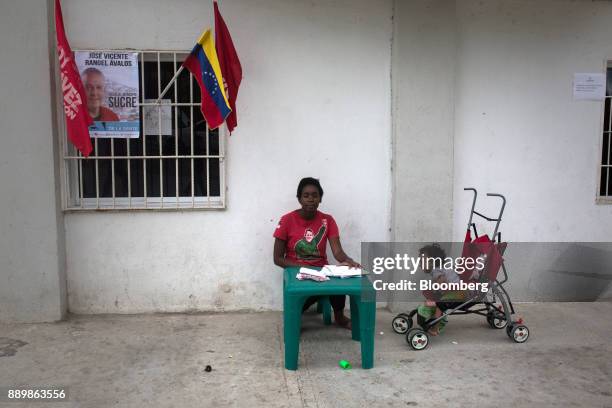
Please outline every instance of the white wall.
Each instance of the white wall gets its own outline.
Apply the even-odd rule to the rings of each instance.
[[[63,220],[57,206],[57,174],[51,102],[48,32],[51,14],[46,1],[27,0],[3,6],[0,15],[0,133],[5,141],[0,154],[0,231],[0,320],[37,321],[60,319],[64,311],[64,283],[67,279],[70,310],[77,313],[122,313],[197,310],[278,309],[281,304],[281,270],[272,264],[272,232],[280,215],[297,207],[294,188],[302,176],[320,177],[326,192],[321,209],[336,216],[347,252],[357,258],[361,241],[414,240],[462,239],[471,197],[461,189],[467,186],[504,193],[509,200],[501,230],[509,241],[609,241],[612,207],[595,204],[602,107],[598,102],[575,102],[570,98],[573,72],[602,72],[605,59],[612,59],[612,2],[560,0],[422,1],[241,0],[221,1],[221,9],[231,30],[243,64],[244,77],[238,101],[239,127],[227,143],[228,208],[223,211],[68,213]],[[211,4],[197,0],[172,2],[143,0],[121,1],[63,0],[66,28],[73,48],[190,49],[201,30],[212,23]],[[512,294],[522,300],[572,299],[583,280],[549,285],[551,266],[568,265],[566,258],[591,251],[598,260],[597,268],[607,265],[605,249],[579,246],[552,248],[550,265],[517,260],[511,276]],[[596,277],[589,285],[599,285],[598,298],[611,297],[610,281]],[[495,209],[482,200],[484,211]]]
[[[472,195],[463,191],[463,187],[477,187],[480,193],[477,208],[491,215],[496,214],[501,201],[484,196],[488,192],[500,192],[509,199],[501,228],[504,239],[512,242],[507,255],[511,294],[518,300],[592,300],[612,297],[607,259],[612,261],[612,252],[605,247],[579,244],[550,245],[535,248],[516,242],[610,241],[612,207],[595,204],[598,181],[597,167],[600,151],[602,103],[572,101],[573,72],[603,72],[604,61],[612,58],[611,2],[549,0],[545,1],[450,1],[394,1],[393,76],[393,232],[395,241],[444,241],[451,237],[462,242],[469,214]],[[492,232],[478,222],[479,232]]]
[[[521,300],[588,300],[612,297],[609,267],[587,268],[594,263],[592,257],[612,259],[611,251],[595,251],[588,245],[559,245],[540,252],[538,259],[522,259],[520,255],[526,249],[511,246],[519,241],[553,242],[586,241],[610,241],[612,225],[612,206],[594,203],[598,187],[597,166],[601,157],[600,148],[603,103],[572,101],[572,81],[574,72],[604,72],[605,59],[612,59],[612,2],[546,0],[542,1],[496,0],[487,1],[457,0],[457,27],[458,37],[455,121],[454,202],[454,236],[458,241],[463,238],[471,203],[471,194],[462,191],[462,187],[475,186],[480,192],[478,207],[494,215],[499,202],[485,197],[485,192],[498,192],[506,195],[508,202],[501,227],[504,239],[512,242],[508,251],[511,293]]]
[[[76,313],[120,313],[197,310],[279,309],[282,303],[281,270],[272,264],[272,234],[278,218],[284,213],[296,208],[295,190],[301,176],[320,177],[325,193],[321,210],[333,214],[339,225],[344,247],[351,256],[358,257],[361,240],[389,240],[391,189],[390,162],[390,77],[391,1],[326,1],[243,0],[221,2],[221,10],[230,29],[243,66],[243,80],[238,99],[239,126],[227,143],[228,209],[221,211],[80,213],[65,215],[69,309]],[[64,19],[73,48],[190,49],[204,26],[212,25],[210,2],[195,0],[177,2],[64,0]]]
[[[34,322],[60,320],[65,312],[65,281],[63,259],[63,227],[56,197],[56,178],[51,102],[48,9],[46,0],[28,0],[2,5],[0,15],[0,88],[2,92],[0,99],[0,135],[3,144],[0,153],[0,321]]]
[[[472,198],[461,190],[467,186],[477,187],[484,197],[484,192],[499,192],[507,195],[508,203],[502,226],[506,239],[513,241],[610,241],[612,224],[612,206],[594,204],[598,187],[597,170],[600,154],[602,103],[572,101],[572,81],[574,72],[604,72],[604,61],[612,58],[612,2],[546,0],[542,1],[468,1],[457,1],[458,36],[455,137],[454,237],[462,239]]]
[[[455,10],[454,1],[443,0],[423,1],[399,1],[394,1],[393,77],[393,147],[394,151],[393,174],[393,237],[395,241],[447,241],[451,239],[452,226],[454,99],[454,76],[456,55],[455,34]]]

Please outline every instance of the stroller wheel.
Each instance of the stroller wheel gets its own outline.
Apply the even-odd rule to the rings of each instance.
[[[517,343],[522,343],[526,342],[529,336],[529,330],[526,326],[522,325],[518,324],[520,325],[512,325],[510,331],[510,338]]]
[[[507,324],[507,320],[506,320],[504,315],[500,313],[495,311],[492,311],[487,313],[487,318],[486,316],[487,321],[491,328],[498,329],[503,329]]]
[[[425,349],[428,345],[429,341],[428,336],[426,332],[420,329],[415,328],[408,331],[406,335],[406,339],[408,343],[413,349],[417,351]]]
[[[404,334],[411,328],[413,323],[411,318],[407,314],[400,313],[393,319],[392,323],[392,327],[394,331],[398,334]]]

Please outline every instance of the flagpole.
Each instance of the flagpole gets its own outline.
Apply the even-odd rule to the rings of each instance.
[[[212,23],[211,25],[213,30],[213,34],[215,34],[214,40],[216,41],[216,33],[215,18],[214,5],[215,7],[216,0],[212,0],[212,6],[213,6],[211,15],[212,19]]]
[[[181,72],[183,71],[184,67],[182,64],[171,80],[167,85],[159,96],[155,103],[156,104],[160,104],[163,97],[174,83],[177,79]]]
[[[160,104],[163,97],[168,91],[172,85],[177,79],[179,75],[180,75],[184,68],[184,65],[182,64],[173,77],[164,89],[155,102],[155,104],[159,105]],[[204,31],[200,37],[197,43],[201,43],[203,37],[206,31]]]

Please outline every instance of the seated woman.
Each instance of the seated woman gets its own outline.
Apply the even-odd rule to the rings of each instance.
[[[283,268],[294,266],[310,266],[321,267],[329,263],[326,254],[327,242],[328,238],[335,259],[342,265],[353,267],[361,267],[358,263],[352,260],[343,250],[340,241],[338,228],[333,216],[318,211],[318,207],[321,202],[323,191],[318,179],[307,177],[300,181],[297,190],[297,197],[301,208],[283,215],[273,235],[275,239],[273,256],[275,264]],[[350,328],[350,319],[344,316],[346,295],[330,296],[330,302],[334,311],[335,322],[341,327]],[[310,297],[306,300],[303,310],[305,310],[317,301],[319,297]]]

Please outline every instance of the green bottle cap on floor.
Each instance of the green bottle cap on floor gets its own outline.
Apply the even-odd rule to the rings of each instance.
[[[345,360],[340,360],[339,362],[339,366],[343,369],[348,370],[346,369],[351,369],[351,363]]]

